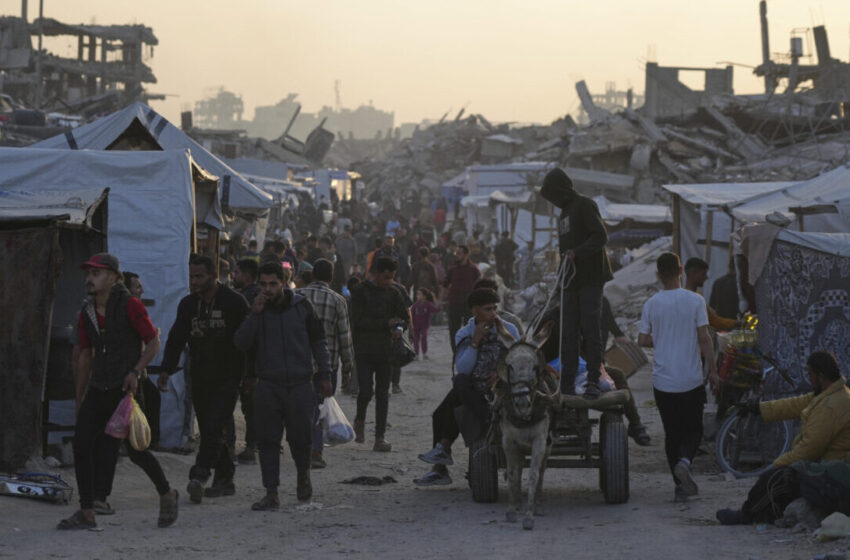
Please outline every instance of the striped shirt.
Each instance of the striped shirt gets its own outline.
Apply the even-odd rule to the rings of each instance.
[[[306,297],[312,304],[316,314],[322,322],[325,332],[330,358],[331,371],[336,373],[341,359],[343,371],[354,373],[353,349],[346,299],[332,290],[326,283],[316,281],[296,291]]]

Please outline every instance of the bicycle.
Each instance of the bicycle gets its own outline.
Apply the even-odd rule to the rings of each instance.
[[[738,405],[730,407],[730,413],[719,430],[716,439],[716,455],[719,466],[737,478],[756,477],[768,470],[776,458],[790,449],[795,429],[792,420],[773,422],[765,422],[760,415]],[[744,401],[762,397],[765,380],[770,373],[777,371],[789,385],[794,385],[786,373],[772,364],[766,368],[762,368],[760,378],[751,383],[745,395]]]

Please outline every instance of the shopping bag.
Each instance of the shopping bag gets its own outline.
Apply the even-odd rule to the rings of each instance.
[[[144,451],[150,446],[151,438],[151,431],[146,417],[137,402],[133,399],[133,407],[130,418],[129,427],[129,441],[132,447],[138,451]]]
[[[400,368],[405,366],[412,362],[416,358],[416,354],[413,348],[412,343],[403,336],[392,341],[392,346],[391,359],[394,365]]]
[[[135,402],[132,395],[126,395],[119,403],[115,411],[108,422],[105,431],[106,434],[118,439],[124,439],[129,435],[130,423],[130,419]]]
[[[323,442],[329,445],[337,445],[347,443],[353,441],[355,437],[354,430],[340,407],[334,397],[326,397],[320,407],[320,420],[322,424],[323,432]]]

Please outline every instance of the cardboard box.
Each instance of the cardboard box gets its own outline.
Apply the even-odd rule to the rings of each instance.
[[[634,341],[623,342],[615,340],[613,346],[605,353],[604,358],[605,364],[609,366],[615,367],[623,371],[627,377],[630,376],[641,367],[649,363],[648,359],[642,349]]]

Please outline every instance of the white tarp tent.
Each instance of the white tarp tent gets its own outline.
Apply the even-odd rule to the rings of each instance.
[[[615,203],[610,201],[604,196],[600,195],[593,198],[597,205],[601,216],[607,225],[611,226],[618,225],[624,221],[630,220],[637,222],[648,224],[663,224],[672,222],[672,216],[670,208],[664,205],[632,204]]]
[[[154,143],[163,150],[189,150],[195,162],[209,173],[218,176],[220,181],[219,197],[223,204],[237,210],[251,214],[263,214],[272,204],[272,197],[252,184],[217,157],[204,148],[147,105],[138,102],[112,114],[63,134],[42,141],[30,147],[44,149],[42,148],[84,150],[115,150],[128,149],[115,144],[127,133],[134,134],[140,128],[149,134]]]
[[[846,164],[810,180],[794,184],[778,190],[758,195],[727,205],[727,212],[740,222],[768,222],[798,230],[831,233],[850,232],[850,164]]]
[[[776,191],[791,186],[793,182],[763,182],[755,183],[679,184],[661,186],[673,195],[672,206],[673,228],[673,251],[680,255],[683,263],[691,257],[699,257],[709,263],[709,275],[703,289],[704,296],[708,299],[714,281],[727,273],[730,256],[730,235],[740,224],[734,224],[732,219],[722,210],[725,206],[763,194]]]

